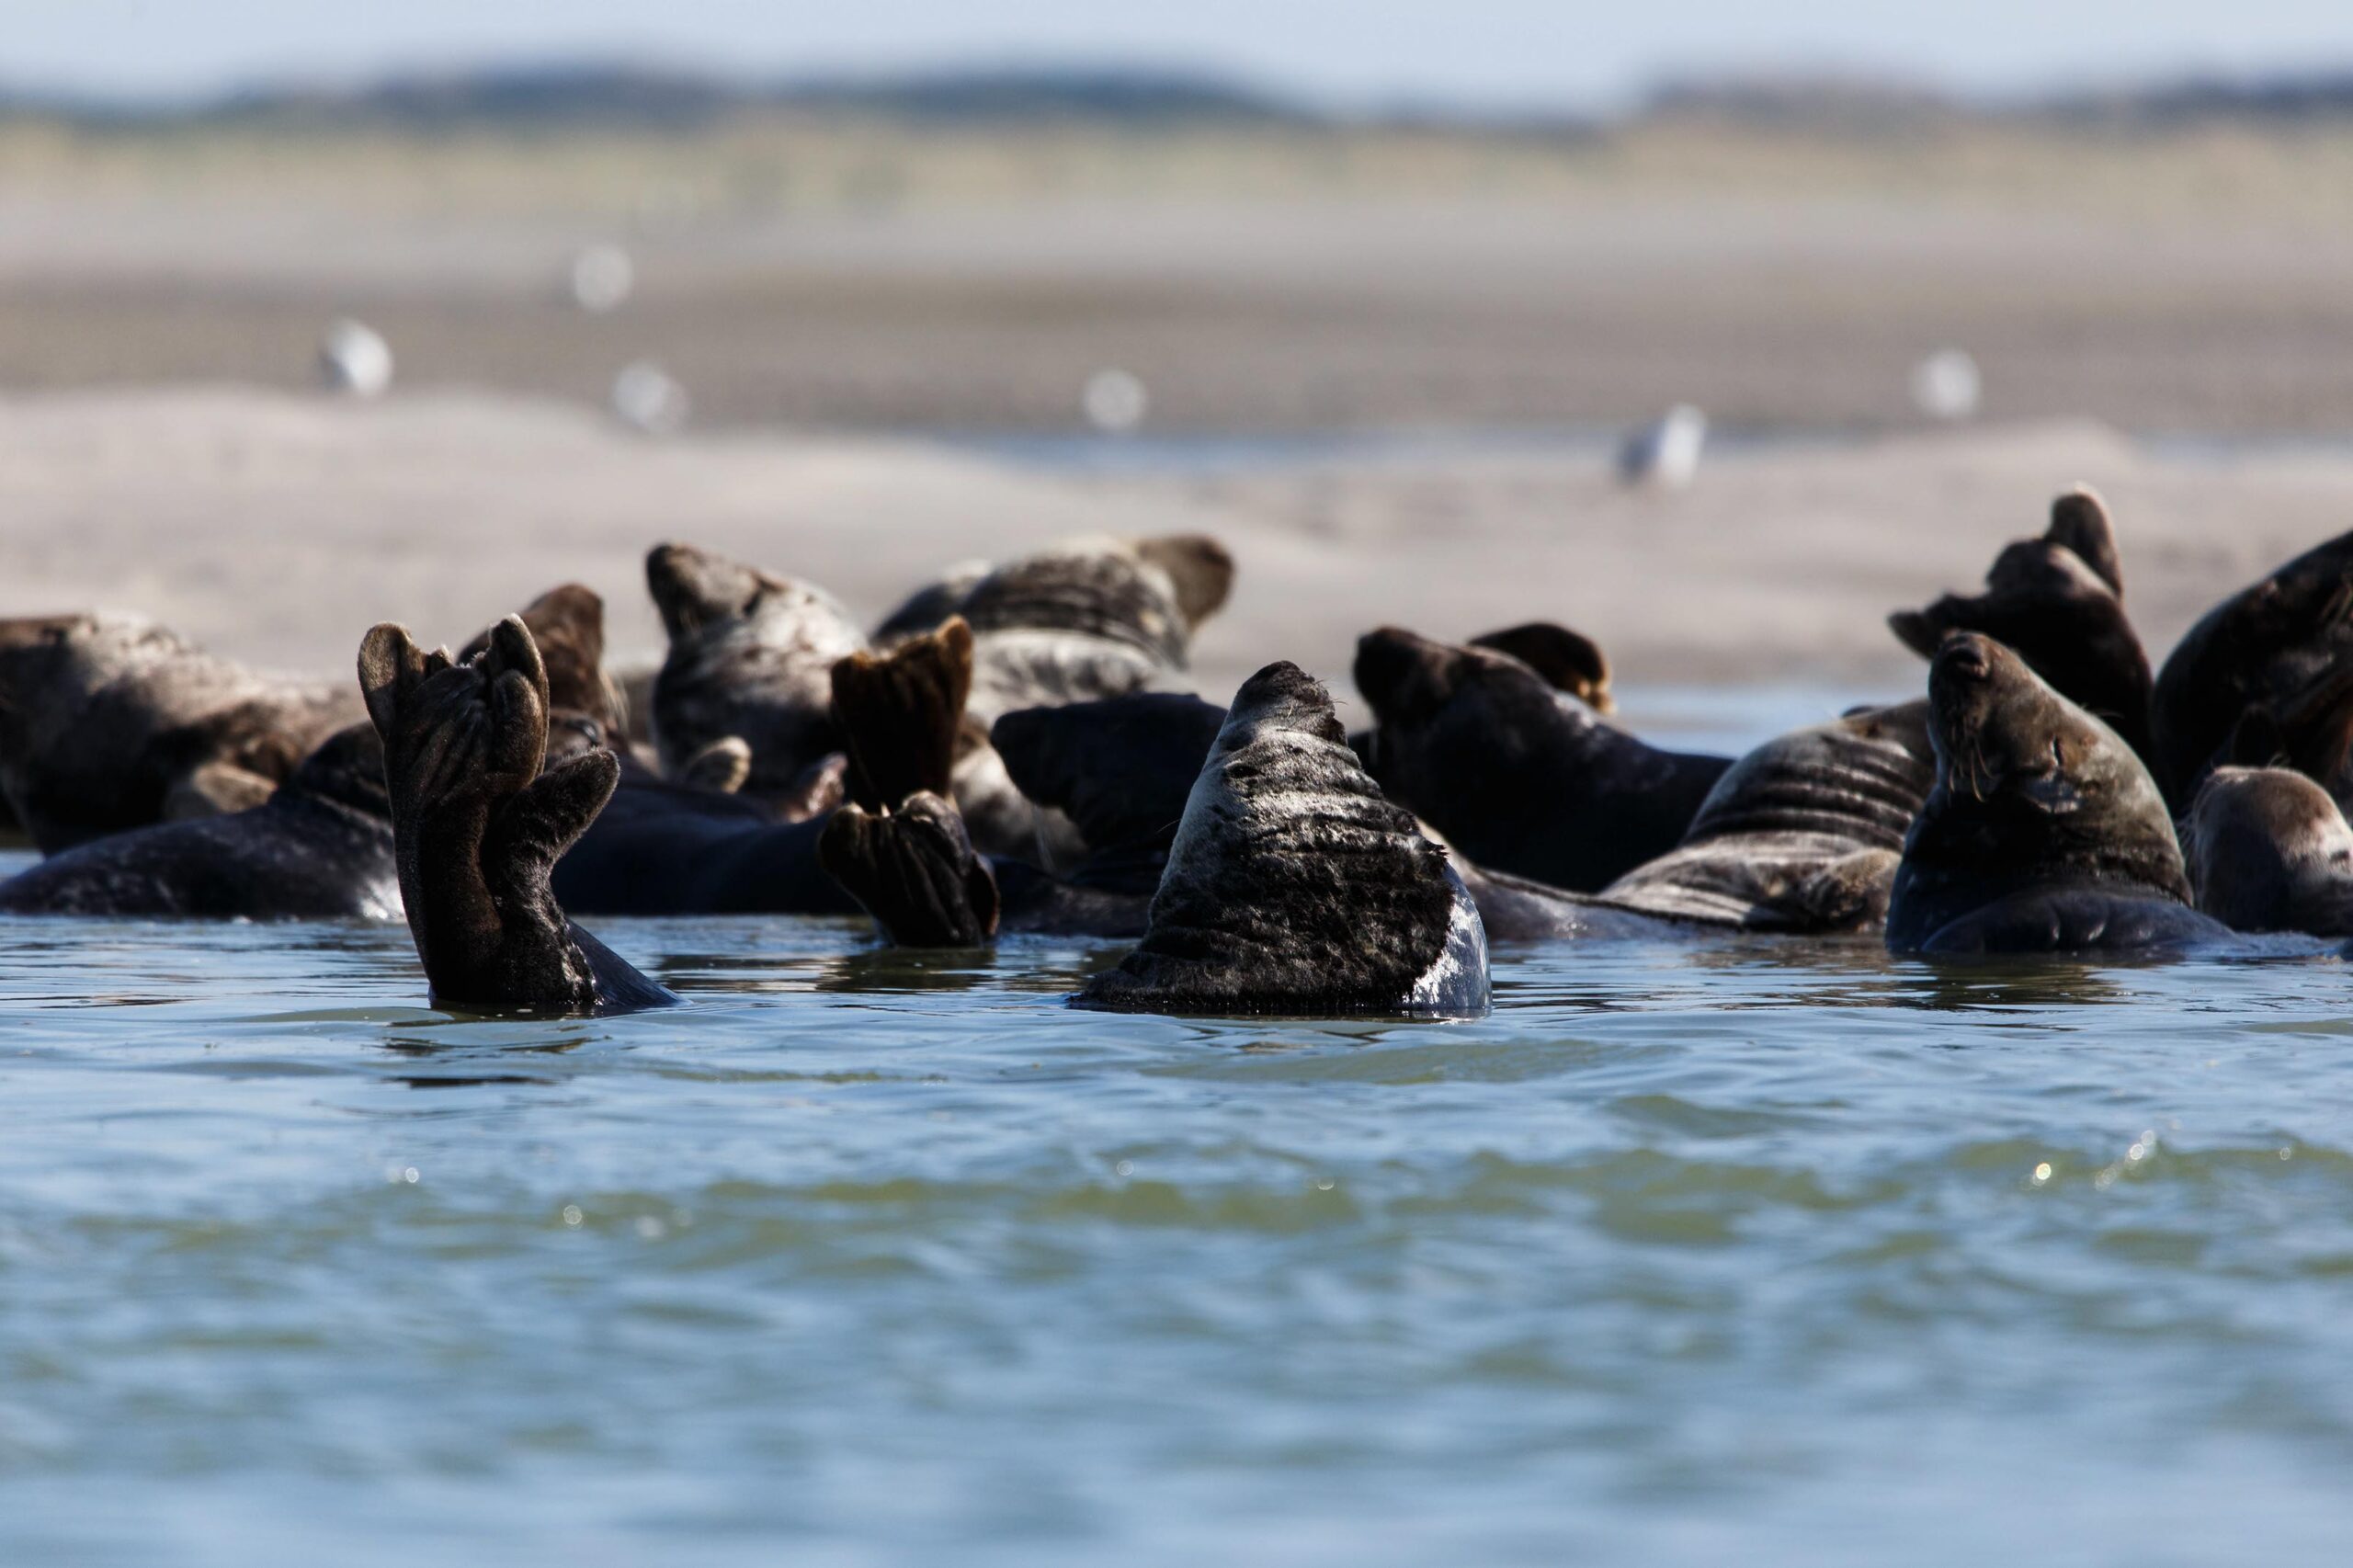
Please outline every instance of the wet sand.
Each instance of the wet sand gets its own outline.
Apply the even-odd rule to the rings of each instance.
[[[1862,694],[1908,691],[1920,672],[1882,625],[1885,612],[1977,581],[2002,541],[2039,528],[2050,494],[2076,480],[2101,485],[2120,520],[2131,607],[2155,653],[2217,596],[2353,519],[2353,457],[2272,455],[2230,461],[2167,455],[2086,423],[2031,425],[1725,452],[1682,494],[1624,491],[1598,455],[1574,452],[1368,454],[1216,476],[1053,472],[923,443],[876,438],[746,434],[647,441],[574,406],[485,396],[398,394],[378,404],[222,387],[17,397],[0,408],[0,614],[99,606],[152,614],[229,653],[275,668],[342,671],[369,624],[390,618],[451,644],[560,580],[583,580],[608,597],[619,660],[656,656],[661,636],[640,575],[645,548],[683,538],[824,584],[870,616],[950,561],[1007,553],[1072,533],[1209,529],[1229,541],[1242,566],[1236,595],[1197,650],[1202,688],[1221,699],[1259,663],[1288,656],[1344,687],[1355,636],[1384,621],[1457,637],[1538,615],[1566,620],[1604,642],[1626,683],[1823,681]]]

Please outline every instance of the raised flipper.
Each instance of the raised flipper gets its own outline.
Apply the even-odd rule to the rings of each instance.
[[[951,618],[935,631],[906,640],[884,655],[857,652],[838,661],[831,671],[833,721],[851,757],[847,787],[852,801],[870,812],[889,808],[921,791],[944,796],[949,792],[959,727],[971,688],[973,663],[973,633],[961,618]]]
[[[401,884],[409,924],[437,1003],[565,1012],[637,1008],[674,998],[568,922],[548,884],[554,863],[594,819],[617,785],[620,762],[608,750],[586,751],[541,772],[547,747],[549,689],[546,667],[522,619],[509,616],[489,632],[480,652],[462,663],[419,648],[403,627],[382,624],[370,631],[358,651],[358,675],[369,714],[383,743]]]
[[[985,945],[996,933],[999,908],[997,888],[987,864],[976,855],[956,810],[938,795],[926,791],[908,797],[893,811],[870,812],[853,801],[841,807],[828,820],[816,847],[820,864],[866,909],[893,945],[911,948],[972,948]]]

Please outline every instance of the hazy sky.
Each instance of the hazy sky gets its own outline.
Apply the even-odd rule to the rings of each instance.
[[[1132,62],[1217,67],[1349,102],[1415,97],[1491,103],[1607,106],[1669,73],[1748,68],[1834,66],[1896,71],[1972,90],[2005,91],[2205,71],[2253,71],[2353,65],[2353,0],[0,0],[0,82],[34,88],[186,93],[264,78],[360,76],[396,67],[563,57],[628,57],[758,73],[872,69],[958,62]]]

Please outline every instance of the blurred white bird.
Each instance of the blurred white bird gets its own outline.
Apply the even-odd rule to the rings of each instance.
[[[1705,414],[1692,404],[1679,403],[1670,408],[1661,419],[1631,434],[1618,454],[1620,477],[1627,483],[1677,489],[1689,485],[1696,474],[1707,431]]]
[[[322,337],[318,354],[318,368],[322,380],[330,390],[355,397],[371,398],[381,394],[391,384],[393,369],[392,357],[387,342],[379,333],[354,319],[343,318],[332,322]]]
[[[1959,348],[1947,348],[1929,355],[1914,367],[1910,380],[1911,395],[1921,412],[1933,418],[1956,421],[1969,418],[1977,412],[1983,392],[1980,369],[1972,356]]]
[[[1126,370],[1114,368],[1100,369],[1088,379],[1082,394],[1082,408],[1089,423],[1104,433],[1122,433],[1134,429],[1142,420],[1149,407],[1148,392],[1139,378]]]
[[[573,300],[579,308],[591,313],[607,313],[625,302],[634,289],[634,267],[630,255],[616,244],[599,244],[585,247],[573,260],[570,275],[570,288]]]
[[[649,435],[665,436],[676,433],[685,425],[690,407],[685,389],[658,366],[649,361],[636,361],[624,368],[616,378],[612,390],[612,406],[617,416],[633,428]]]

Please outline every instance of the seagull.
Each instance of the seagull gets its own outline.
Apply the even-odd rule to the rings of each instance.
[[[376,331],[357,320],[343,318],[332,322],[322,337],[318,354],[318,368],[322,380],[330,390],[358,398],[371,398],[381,394],[391,384],[394,366],[387,341]]]
[[[1627,484],[1675,489],[1686,488],[1695,477],[1707,430],[1706,415],[1694,405],[1680,403],[1670,408],[1661,419],[1631,434],[1620,450],[1618,465],[1620,477]]]

